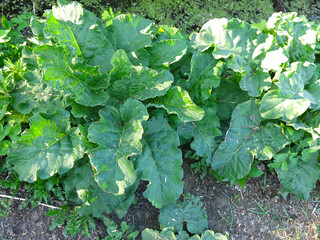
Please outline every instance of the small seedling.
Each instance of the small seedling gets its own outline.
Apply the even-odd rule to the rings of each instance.
[[[11,211],[11,207],[12,201],[9,199],[0,199],[0,217],[5,218],[9,216],[7,215],[9,215]]]

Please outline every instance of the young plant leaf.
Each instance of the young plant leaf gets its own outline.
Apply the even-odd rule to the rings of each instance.
[[[174,227],[178,231],[182,231],[184,222],[186,222],[188,231],[191,233],[197,234],[201,233],[208,228],[208,223],[206,214],[205,210],[201,208],[202,204],[199,198],[191,195],[186,194],[184,202],[179,202],[172,204],[167,205],[160,209],[159,221],[161,229],[168,227]]]
[[[295,194],[298,198],[306,200],[309,198],[311,190],[316,187],[316,181],[320,179],[320,169],[318,156],[319,156],[317,152],[311,153],[312,154],[307,154],[308,151],[305,150],[300,157],[292,159],[292,157],[287,163],[287,169],[283,169],[280,167],[276,169],[280,182],[286,189]]]
[[[73,186],[77,196],[81,201],[82,205],[78,207],[77,212],[81,215],[91,215],[91,214],[95,217],[102,217],[103,213],[109,213],[114,210],[122,217],[132,203],[134,198],[133,194],[137,187],[137,184],[134,184],[130,189],[126,189],[126,194],[122,195],[114,195],[111,193],[107,193],[102,190],[95,181],[92,166],[88,163],[78,167],[68,174],[68,179],[63,183]]]

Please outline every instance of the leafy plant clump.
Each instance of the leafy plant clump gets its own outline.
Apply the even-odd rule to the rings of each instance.
[[[198,234],[206,228],[204,219],[199,232],[193,225],[193,219],[205,214],[194,205],[198,200],[192,198],[184,203],[176,203],[183,190],[182,154],[179,147],[186,143],[205,161],[210,165],[219,179],[243,183],[247,177],[256,175],[258,163],[263,162],[276,171],[282,186],[300,198],[306,199],[320,177],[319,156],[320,142],[320,84],[319,73],[320,27],[293,13],[284,14],[276,13],[267,20],[253,25],[236,19],[214,19],[206,23],[199,32],[191,35],[189,40],[183,37],[176,28],[163,25],[157,26],[149,20],[135,15],[123,14],[110,19],[111,11],[105,23],[76,2],[69,3],[61,1],[40,19],[33,16],[30,23],[32,36],[26,41],[14,24],[3,17],[0,33],[0,76],[1,132],[0,153],[18,174],[21,181],[34,182],[40,179],[47,179],[55,175],[61,176],[66,197],[78,205],[78,212],[82,215],[102,216],[113,211],[122,217],[134,200],[134,194],[141,179],[150,182],[144,196],[166,216],[166,208],[177,213],[178,225],[174,226],[168,220],[163,227],[177,227],[180,232],[185,221],[189,232]],[[184,213],[184,208],[193,209],[197,212],[188,218]]]

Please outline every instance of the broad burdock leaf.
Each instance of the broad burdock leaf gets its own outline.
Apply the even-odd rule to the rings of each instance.
[[[90,64],[94,66],[100,66],[100,71],[108,73],[112,68],[110,61],[114,53],[113,47],[110,42],[107,31],[101,20],[100,20],[92,13],[82,7],[80,3],[74,2],[65,5],[58,2],[58,6],[54,6],[47,19],[45,36],[53,38],[62,45],[68,46],[76,49],[77,55],[88,62]]]
[[[231,76],[227,79],[222,79],[222,80],[219,87],[215,89],[214,94],[217,98],[218,107],[217,114],[218,118],[221,120],[226,120],[230,119],[233,111],[236,106],[241,103],[249,100],[250,96],[244,91],[240,88],[238,83],[241,79],[241,74]]]
[[[117,80],[121,80],[124,77],[130,77],[132,70],[133,72],[133,67],[125,51],[121,49],[115,52],[111,60],[111,64],[113,65],[113,68],[110,73],[111,73],[111,81],[113,82]]]
[[[319,111],[320,109],[320,79],[310,85],[306,87],[306,90],[313,96],[314,100],[314,101],[311,102],[310,109],[313,109],[313,111]]]
[[[113,84],[112,89],[109,93],[113,96],[120,100],[124,100],[130,98],[134,99],[143,100],[165,95],[171,86],[174,80],[173,76],[170,72],[165,70],[158,72],[152,69],[143,67],[135,67],[132,72],[130,77],[125,77],[117,81]]]
[[[274,119],[281,118],[286,121],[287,120],[291,120],[299,116],[305,112],[309,108],[311,101],[304,96],[304,90],[300,94],[292,92],[282,92],[279,90],[273,90],[265,94],[261,102],[261,106],[260,111],[262,116],[267,119]]]
[[[203,102],[209,98],[211,94],[213,88],[217,88],[220,83],[220,75],[223,71],[224,63],[215,59],[210,52],[206,51],[207,52],[200,52],[196,51],[193,55],[191,61],[191,66],[190,73],[188,81],[188,91],[193,100],[197,103]]]
[[[21,128],[21,124],[19,123],[13,124],[15,123],[9,122],[5,124],[7,125],[0,125],[0,156],[3,156],[8,154],[14,146],[16,142],[20,139]],[[3,139],[7,138],[6,139],[6,140]]]
[[[271,70],[278,70],[282,68],[282,64],[288,62],[288,57],[284,54],[284,50],[281,48],[279,48],[279,49],[268,52],[267,52],[265,57],[262,61],[260,66],[268,71]]]
[[[92,142],[96,143],[100,145],[89,153],[90,161],[95,170],[95,180],[103,191],[119,195],[124,194],[125,189],[133,184],[136,179],[136,174],[132,162],[127,158],[134,155],[140,154],[142,150],[141,137],[142,139],[143,130],[141,122],[148,119],[148,114],[144,105],[140,102],[136,100],[128,99],[124,104],[120,106],[120,109],[107,105],[99,111],[100,120],[91,124],[88,130],[88,139]]]
[[[167,228],[163,229],[160,233],[159,231],[147,228],[143,230],[142,235],[142,239],[145,240],[155,240],[153,239],[161,240],[165,240],[170,239],[174,240],[178,239],[176,237],[174,228]],[[190,238],[189,237],[189,235],[188,235],[186,239]]]
[[[267,30],[275,36],[276,44],[280,46],[285,50],[286,54],[289,58],[289,62],[304,61],[308,61],[313,62],[315,59],[315,54],[316,38],[317,32],[313,28],[306,18],[297,16],[297,13],[288,13],[284,14],[280,13],[274,13],[269,19],[267,23]]]
[[[114,211],[118,214],[120,218],[127,212],[127,210],[132,203],[134,199],[134,192],[139,184],[135,184],[128,189],[126,189],[126,194],[122,195],[115,195],[111,193],[107,193],[102,190],[95,181],[94,178],[93,170],[90,164],[87,163],[74,169],[72,172],[68,173],[68,177],[64,183],[74,187],[74,191],[76,195],[81,201],[82,205],[77,208],[77,212],[81,215],[92,215],[99,218],[105,213],[111,213],[109,212]]]
[[[160,208],[164,205],[175,202],[181,194],[183,190],[183,183],[182,179],[183,175],[183,171],[181,167],[182,161],[182,156],[181,151],[178,147],[180,142],[177,133],[170,127],[165,119],[161,118],[156,119],[155,118],[143,123],[144,132],[142,141],[143,145],[143,152],[135,159],[134,163],[138,178],[149,181],[148,189],[144,193],[144,195],[155,207]]]
[[[177,203],[167,205],[160,209],[159,222],[161,228],[174,227],[178,231],[182,231],[184,222],[186,221],[187,229],[190,233],[197,234],[201,233],[208,228],[208,223],[206,214],[205,210],[201,208],[202,204],[199,198],[191,195],[187,194],[183,202],[178,201]]]
[[[280,127],[270,123],[265,126],[261,125],[262,118],[259,112],[259,107],[256,100],[252,99],[248,101],[240,104],[235,109],[232,115],[229,131],[228,129],[225,139],[213,156],[211,164],[213,169],[217,171],[218,174],[232,180],[240,179],[247,175],[250,172],[251,166],[255,156],[262,160],[271,159],[273,155],[289,144],[289,140],[283,134]]]
[[[286,189],[295,194],[298,198],[306,200],[309,198],[311,190],[316,187],[316,183],[320,178],[319,155],[317,151],[307,150],[303,150],[301,156],[291,157],[288,156],[287,165],[287,169],[283,169],[280,167],[276,169],[280,182]]]
[[[180,60],[187,51],[187,47],[186,43],[182,40],[178,39],[166,39],[161,41],[160,41],[153,44],[149,47],[147,47],[147,51],[149,52],[150,57],[149,59],[150,63],[150,67],[157,70],[166,69],[168,69],[169,65]]]
[[[212,159],[212,155],[218,146],[216,142],[215,137],[223,135],[219,129],[220,125],[219,119],[216,114],[217,110],[217,105],[213,104],[204,108],[205,112],[205,115],[202,120],[195,122],[190,122],[182,124],[178,127],[178,133],[180,136],[189,140],[193,139],[190,145],[191,148],[196,151],[197,155],[201,157],[206,158],[206,161],[210,163]]]
[[[192,47],[202,52],[203,52],[212,47],[215,47],[215,45],[217,41],[225,44],[229,43],[230,39],[230,38],[225,30],[225,27],[228,23],[228,19],[224,18],[220,19],[213,19],[203,25],[199,33],[196,33],[192,35],[191,36]]]
[[[72,53],[72,49],[55,46],[47,46],[45,45],[34,48],[34,54],[38,55],[38,61],[40,66],[44,71],[44,79],[47,84],[55,90],[71,97],[78,103],[85,106],[91,106],[104,105],[110,96],[105,92],[105,88],[110,84],[106,75],[101,75],[96,67],[93,67],[82,62],[74,63],[74,56]]]
[[[269,50],[272,44],[272,38],[265,34],[258,35],[256,29],[251,28],[250,24],[233,19],[227,23],[224,19],[220,20],[214,19],[205,24],[205,25],[201,31],[193,37],[193,47],[200,51],[204,51],[210,46],[214,47],[212,54],[215,59],[228,58],[227,66],[236,72],[242,73],[243,76],[240,83],[240,86],[243,90],[248,91],[248,94],[255,97],[260,96],[262,92],[269,89],[271,85],[271,81],[269,73],[263,70],[260,66],[262,60],[266,55],[266,51]],[[201,45],[205,43],[202,38],[207,38],[210,34],[212,43],[208,42],[208,47],[203,49]],[[201,87],[206,85],[202,84]]]
[[[118,16],[112,20],[112,24],[108,28],[111,43],[118,49],[124,49],[128,55],[130,60],[135,57],[139,49],[143,48],[148,45],[151,45],[151,36],[146,33],[150,27],[152,23],[151,21],[143,18],[136,15],[127,14],[123,14]],[[132,54],[133,51],[136,54]]]
[[[206,50],[211,47],[215,47],[212,53],[216,59],[223,58],[227,58],[231,55],[241,54],[241,56],[246,57],[254,44],[252,39],[256,39],[258,35],[256,29],[251,28],[250,24],[241,21],[237,19],[233,19],[229,21],[224,18],[221,19],[213,19],[208,22],[201,28],[200,33],[193,35],[191,39],[192,41],[192,47],[202,52]]]
[[[53,113],[56,109],[56,106],[64,107],[63,96],[59,93],[55,91],[44,82],[41,72],[38,70],[34,71],[28,71],[23,75],[24,79],[17,83],[14,91],[10,94],[12,98],[12,104],[13,108],[23,114],[30,114],[31,112],[34,114],[38,112],[49,112]]]
[[[158,108],[162,108],[166,109],[169,114],[177,114],[180,119],[185,122],[190,121],[198,121],[202,119],[204,115],[204,110],[193,103],[187,91],[182,90],[178,85],[168,90],[168,92],[163,96],[155,98],[150,100],[148,107],[153,106]]]
[[[69,122],[70,113],[63,109],[58,109],[52,114],[41,114],[39,113],[30,118],[30,129],[26,130],[22,135],[16,146],[8,156],[7,161],[14,165],[14,169],[19,175],[20,180],[31,182],[36,181],[38,177],[44,179],[51,177],[56,173],[63,174],[69,171],[73,166],[74,162],[82,157],[84,153],[81,145],[82,143],[81,137],[77,128],[71,128]]]
[[[286,121],[291,120],[303,114],[310,106],[312,102],[316,103],[316,101],[312,95],[305,90],[304,91],[305,84],[309,82],[313,78],[313,74],[316,67],[314,64],[306,63],[298,62],[300,63],[293,63],[287,71],[281,74],[276,85],[278,85],[278,89],[270,91],[264,95],[261,101],[261,105],[260,112],[263,118],[274,119],[281,118]]]

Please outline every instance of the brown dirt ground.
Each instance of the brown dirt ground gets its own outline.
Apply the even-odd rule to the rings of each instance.
[[[245,191],[240,187],[230,186],[230,184],[218,182],[214,177],[208,174],[202,181],[198,174],[193,172],[188,162],[183,163],[185,188],[183,191],[199,196],[207,213],[209,225],[209,229],[223,233],[228,231],[230,240],[255,239],[272,239],[276,240],[285,239],[297,239],[314,240],[319,239],[320,229],[320,185],[313,191],[312,196],[308,201],[297,200],[294,196],[289,196],[287,200],[282,197],[278,192],[281,187],[275,176],[268,173],[258,178],[252,178],[247,181]],[[52,231],[48,230],[51,224],[51,219],[45,214],[48,209],[42,206],[38,206],[32,209],[28,207],[22,210],[19,210],[20,201],[12,200],[11,212],[7,218],[0,218],[0,239],[17,239],[26,240],[33,239],[37,240],[80,239],[88,239],[88,238],[78,235],[72,238],[63,235],[63,228],[57,228]],[[155,229],[159,227],[157,219],[158,215],[158,210],[151,205],[142,195],[147,185],[142,182],[136,194],[137,204],[131,206],[127,214],[122,220],[124,220],[134,225],[140,232],[147,227]],[[94,239],[98,236],[101,238],[106,236],[106,228],[100,220],[98,220],[96,230],[90,232],[91,236],[89,239]],[[5,190],[0,188],[0,194],[10,194],[11,190]],[[121,221],[114,215],[109,216],[118,223]],[[23,190],[16,195],[23,197]]]

